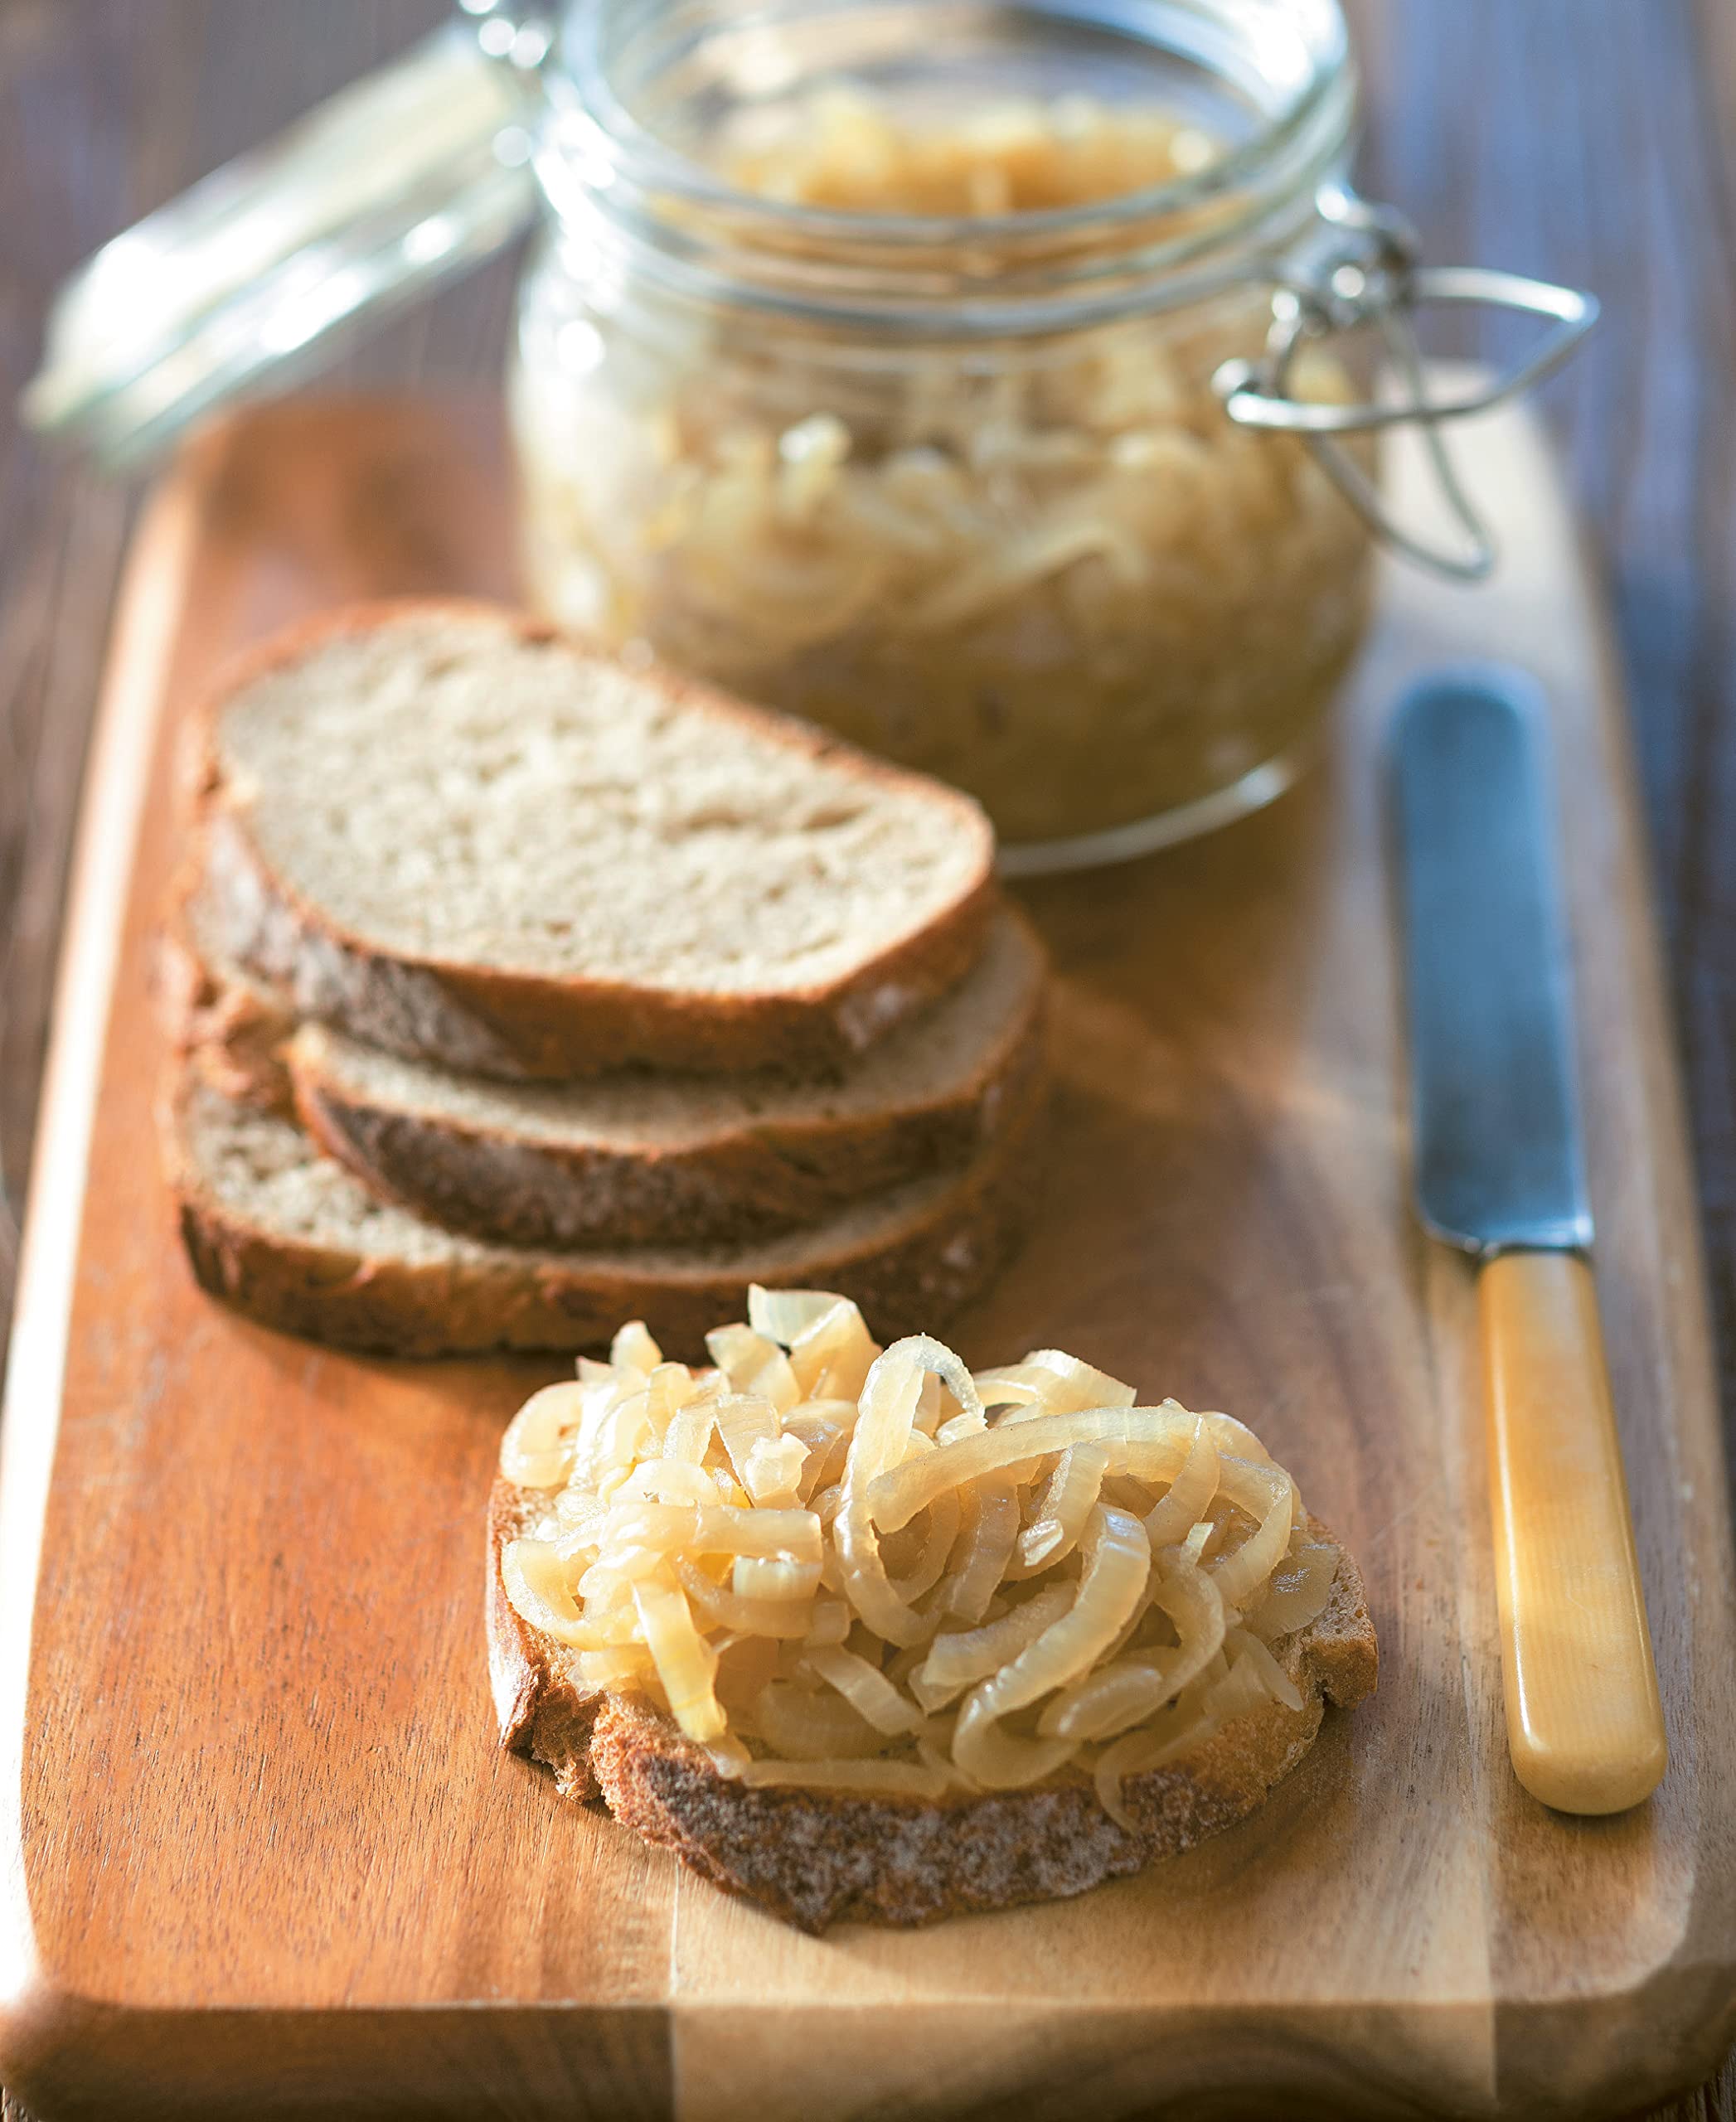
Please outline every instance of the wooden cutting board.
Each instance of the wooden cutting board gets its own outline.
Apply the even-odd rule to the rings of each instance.
[[[0,2072],[41,2115],[666,2115],[721,2122],[930,2115],[1599,2115],[1634,2106],[1704,2075],[1736,2019],[1736,1664],[1729,1529],[1689,1165],[1622,717],[1603,623],[1539,433],[1511,411],[1462,435],[1467,474],[1500,522],[1508,557],[1496,584],[1467,593],[1397,570],[1330,762],[1272,811],[1178,854],[1029,893],[1059,963],[1060,1117],[1024,1255],[959,1336],[977,1361],[1053,1341],[1149,1388],[1246,1416],[1362,1559],[1384,1648],[1379,1698],[1341,1717],[1258,1816],[1176,1863],[1077,1901],[902,1935],[849,1929],[816,1942],[718,1894],[496,1751],[481,1642],[482,1508],[501,1420],[552,1364],[364,1362],[258,1330],[193,1288],[156,1174],[148,939],[177,845],[171,802],[177,721],[219,656],[272,625],[342,598],[509,586],[509,501],[492,425],[450,409],[300,402],[246,415],[187,456],[147,511],[119,616],[88,793],[5,1417],[0,1657]],[[1586,1823],[1546,1814],[1510,1778],[1502,1744],[1469,1274],[1412,1223],[1377,758],[1384,716],[1409,672],[1466,652],[1516,656],[1543,676],[1554,706],[1604,1308],[1674,1760],[1658,1798],[1629,1817]]]

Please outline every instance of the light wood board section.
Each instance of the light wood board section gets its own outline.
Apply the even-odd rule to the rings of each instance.
[[[146,518],[118,624],[81,848],[9,1386],[0,1486],[1,2072],[41,2116],[354,2114],[737,2117],[1279,2114],[1612,2115],[1705,2074],[1736,2017],[1736,1675],[1729,1535],[1691,1192],[1622,715],[1597,611],[1539,434],[1512,412],[1465,434],[1466,463],[1508,547],[1498,583],[1465,593],[1393,571],[1380,623],[1328,763],[1272,811],[1189,850],[1026,894],[1060,961],[1060,1111],[1026,1253],[960,1335],[977,1360],[1054,1341],[1148,1388],[1249,1417],[1362,1560],[1384,1645],[1383,1684],[1249,1823],[1171,1866],[1076,1902],[901,1935],[849,1929],[815,1942],[695,1882],[494,1751],[480,1639],[481,1509],[499,1423],[546,1364],[382,1364],[319,1351],[240,1322],[192,1287],[155,1172],[148,937],[177,845],[171,802],[175,715],[223,652],[276,623],[348,595],[504,588],[511,530],[492,429],[424,409],[302,404],[249,415],[186,460]],[[1515,655],[1543,677],[1554,704],[1605,1318],[1674,1759],[1659,1798],[1623,1819],[1573,1823],[1525,1799],[1506,1768],[1496,1651],[1472,1278],[1411,1222],[1377,749],[1384,714],[1409,672],[1465,655]]]

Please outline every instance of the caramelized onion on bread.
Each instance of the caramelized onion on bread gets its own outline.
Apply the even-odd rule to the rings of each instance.
[[[1359,1571],[1249,1432],[1225,1415],[1135,1403],[1133,1389],[1052,1349],[974,1377],[951,1350],[924,1335],[876,1349],[855,1306],[827,1294],[752,1291],[749,1322],[709,1335],[710,1371],[667,1363],[643,1324],[622,1329],[610,1359],[534,1396],[504,1438],[490,1517],[490,1654],[503,1742],[549,1766],[566,1795],[603,1798],[618,1819],[716,1881],[811,1931],[844,1917],[904,1923],[1073,1893],[1184,1848],[1249,1812],[1310,1747],[1327,1703],[1350,1708],[1374,1688],[1378,1654]]]

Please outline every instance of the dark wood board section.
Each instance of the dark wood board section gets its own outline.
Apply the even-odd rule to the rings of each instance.
[[[1341,1720],[1261,1816],[1172,1867],[1069,1904],[895,1935],[850,1930],[817,1944],[710,1892],[494,1753],[479,1643],[480,1506],[501,1418],[550,1364],[377,1364],[318,1351],[240,1322],[193,1289],[174,1244],[149,1134],[158,1044],[148,997],[150,928],[174,854],[173,718],[225,651],[297,613],[353,594],[502,588],[510,569],[507,497],[489,424],[432,409],[307,401],[253,415],[206,440],[150,505],[119,612],[82,841],[4,1428],[0,1826],[7,1843],[0,2068],[42,2116],[222,2113],[782,2115],[1077,2113],[1195,2114],[1207,2087],[1262,2113],[1612,2114],[1690,2083],[1717,2060],[1736,1993],[1730,1555],[1695,1229],[1619,700],[1546,451],[1519,414],[1468,438],[1472,475],[1496,497],[1511,560],[1499,586],[1467,597],[1392,574],[1384,620],[1329,764],[1267,816],[1175,856],[1030,894],[1060,963],[1060,1116],[1023,1258],[960,1332],[978,1359],[1050,1339],[1149,1385],[1250,1417],[1365,1562],[1387,1659],[1377,1701]],[[1575,1824],[1544,1814],[1511,1784],[1501,1745],[1467,1273],[1410,1224],[1375,754],[1380,719],[1409,669],[1467,652],[1522,656],[1551,686],[1569,852],[1604,1305],[1675,1759],[1660,1798],[1622,1820]]]

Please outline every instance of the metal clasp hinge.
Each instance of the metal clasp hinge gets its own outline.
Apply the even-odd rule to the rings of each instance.
[[[1287,260],[1273,295],[1273,318],[1261,360],[1226,361],[1214,374],[1214,386],[1230,418],[1246,427],[1297,435],[1379,538],[1415,562],[1447,579],[1472,583],[1487,577],[1496,562],[1497,543],[1461,483],[1440,429],[1444,423],[1487,409],[1531,387],[1557,370],[1596,322],[1600,306],[1589,293],[1487,268],[1418,266],[1415,235],[1403,217],[1334,187],[1322,191],[1317,205],[1325,228],[1309,251]],[[1428,304],[1486,305],[1550,319],[1550,327],[1523,360],[1486,383],[1460,391],[1433,392],[1417,337],[1414,313]],[[1418,428],[1443,497],[1463,538],[1455,549],[1431,543],[1408,530],[1390,514],[1374,481],[1334,438],[1413,424]],[[1312,402],[1288,395],[1291,368],[1303,346],[1361,326],[1378,332],[1391,366],[1390,393],[1375,403]]]

